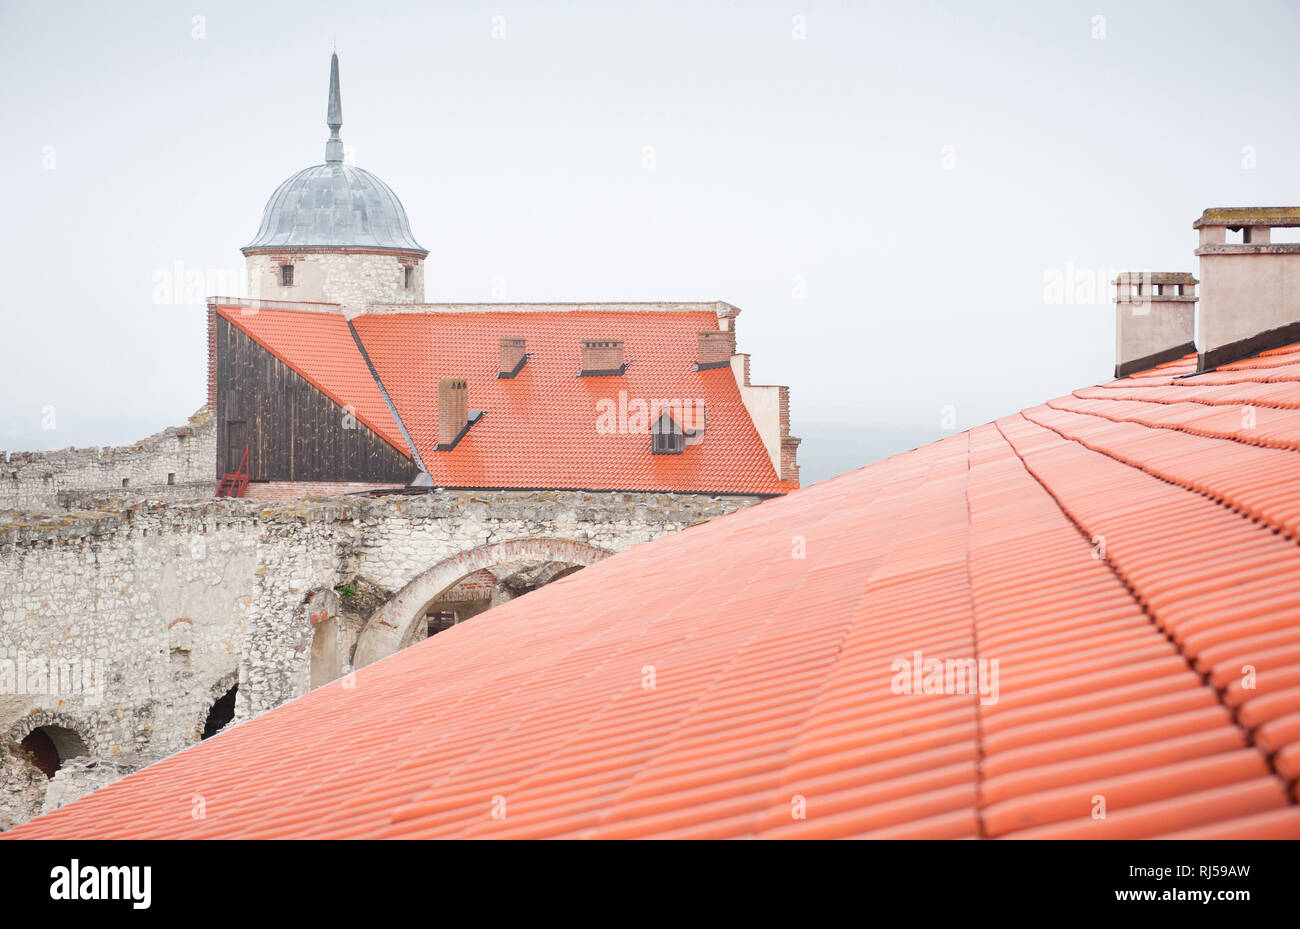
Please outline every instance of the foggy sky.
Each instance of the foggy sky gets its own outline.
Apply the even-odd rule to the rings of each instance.
[[[342,65],[343,138],[356,162],[386,181],[402,200],[427,258],[428,301],[725,300],[740,307],[739,350],[752,352],[754,383],[788,383],[805,482],[956,428],[965,428],[1109,377],[1115,330],[1104,277],[1111,270],[1195,270],[1193,221],[1206,206],[1300,204],[1295,89],[1300,82],[1300,5],[1284,3],[897,3],[495,3],[491,5],[318,3],[0,4],[0,176],[6,181],[0,225],[0,449],[124,443],[182,421],[206,399],[204,304],[185,285],[237,277],[269,193],[292,172],[323,160],[329,55],[336,41]]]

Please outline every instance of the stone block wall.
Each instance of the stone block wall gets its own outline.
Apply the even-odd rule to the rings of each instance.
[[[215,493],[216,430],[215,419],[205,407],[192,416],[186,426],[170,427],[131,446],[58,450],[43,452],[0,452],[0,510],[45,513],[98,505],[106,499],[165,498],[174,499],[211,496]]]
[[[551,558],[568,563],[571,551],[612,553],[758,502],[755,497],[672,494],[444,490],[416,496],[314,498],[291,501],[228,499],[134,502],[114,512],[0,519],[0,745],[17,743],[36,727],[54,725],[76,732],[90,760],[44,784],[55,803],[133,769],[134,762],[99,762],[170,754],[197,742],[214,702],[236,685],[235,725],[340,676],[371,619],[396,600],[395,594],[433,576],[439,590],[493,562],[481,553],[503,552],[505,560]],[[0,797],[0,828],[20,822],[45,803],[18,758],[0,762],[15,788]],[[408,643],[409,638],[371,647],[371,660]],[[48,671],[19,680],[18,662]],[[313,669],[325,656],[335,664]]]
[[[335,252],[301,253],[286,252],[282,254],[251,254],[246,257],[249,299],[334,303],[359,311],[371,303],[422,303],[424,296],[424,262],[396,254]],[[294,264],[294,284],[287,286],[280,285],[280,267],[285,264]],[[406,285],[406,267],[412,268],[410,287]]]

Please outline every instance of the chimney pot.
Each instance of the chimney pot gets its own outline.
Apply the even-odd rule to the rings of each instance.
[[[526,358],[526,339],[519,337],[504,337],[499,339],[500,361],[498,377],[505,378],[513,378],[522,367]]]
[[[1200,275],[1202,283],[1198,338],[1199,357],[1198,370],[1206,370],[1291,342],[1300,341],[1300,241],[1274,242],[1274,230],[1300,227],[1300,207],[1208,208],[1193,225],[1199,232]],[[1227,242],[1227,230],[1242,231],[1241,242]]]
[[[581,344],[581,362],[583,375],[604,374],[621,374],[624,364],[624,344],[622,340],[599,339],[584,339]]]
[[[1190,274],[1175,272],[1148,272],[1121,272],[1116,278],[1116,348],[1115,377],[1120,377],[1180,358],[1195,351],[1194,328],[1197,280]]]
[[[701,370],[729,365],[731,357],[735,352],[735,330],[707,330],[698,332],[697,353],[697,369]]]
[[[439,380],[438,395],[438,448],[443,449],[450,449],[456,442],[468,423],[467,380],[462,377],[444,377]]]

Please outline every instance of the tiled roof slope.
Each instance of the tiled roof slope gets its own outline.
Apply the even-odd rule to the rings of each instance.
[[[437,837],[1300,837],[1300,454],[1300,349],[1298,345],[1191,378],[1191,359],[1060,399],[622,553],[359,671],[354,687],[333,683],[6,834],[15,837]],[[999,660],[998,698],[985,706],[973,695],[894,693],[894,661],[929,656]],[[190,816],[195,794],[206,798],[206,820]]]
[[[519,311],[365,314],[352,320],[357,334],[436,486],[781,494],[797,488],[797,482],[781,481],[743,402],[731,368],[694,371],[698,331],[719,328],[713,311]],[[339,403],[356,407],[358,417],[409,456],[409,448],[351,337],[347,322],[340,314],[264,308],[248,315],[229,307],[221,313]],[[600,433],[597,429],[598,404],[605,399],[617,406],[623,393],[624,407],[637,399],[705,403],[708,428],[702,440],[678,455],[653,455],[648,432]],[[486,413],[450,451],[437,451],[438,380],[447,375],[467,378],[469,407]],[[582,339],[623,339],[628,367],[623,376],[579,377]],[[530,357],[515,378],[499,378],[499,338],[524,336]]]
[[[218,307],[217,312],[342,407],[351,406],[357,419],[409,458],[409,448],[352,335],[346,319],[337,313],[262,307]]]
[[[436,486],[685,491],[778,494],[797,488],[797,483],[781,482],[743,403],[731,368],[694,371],[698,331],[719,329],[715,312],[528,311],[362,315],[353,322]],[[630,401],[662,399],[684,402],[704,401],[708,423],[703,440],[678,455],[653,455],[648,432],[600,433],[597,428],[598,405],[605,399],[617,409],[622,391]],[[486,413],[451,451],[437,451],[438,379],[449,374],[468,379],[468,406]],[[627,369],[622,376],[579,377],[583,339],[623,339]],[[499,338],[524,337],[529,358],[515,378],[499,378]]]

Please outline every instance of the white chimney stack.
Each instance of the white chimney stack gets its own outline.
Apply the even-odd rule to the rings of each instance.
[[[1177,272],[1127,272],[1119,274],[1114,282],[1116,289],[1116,348],[1115,377],[1120,378],[1182,357],[1195,351],[1194,334],[1197,280],[1190,274]]]
[[[1300,227],[1300,207],[1208,208],[1193,225],[1200,233],[1196,254],[1200,259],[1201,299],[1198,340],[1200,356],[1197,370],[1207,370],[1269,349],[1300,340],[1300,242],[1273,243],[1273,229]],[[1227,231],[1241,232],[1241,242],[1227,242]]]

